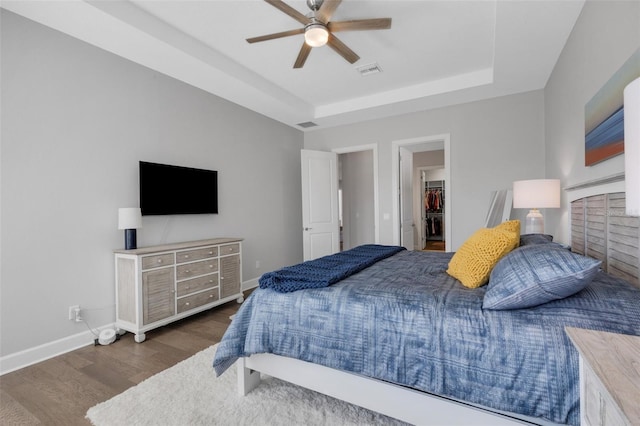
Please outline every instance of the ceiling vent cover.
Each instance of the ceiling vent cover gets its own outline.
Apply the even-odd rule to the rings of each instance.
[[[310,121],[306,122],[304,122],[296,124],[300,127],[305,128],[316,127],[317,125],[317,124]]]
[[[356,69],[361,75],[362,76],[367,76],[373,74],[382,72],[382,70],[378,64],[376,63],[373,63],[369,64],[357,67]]]

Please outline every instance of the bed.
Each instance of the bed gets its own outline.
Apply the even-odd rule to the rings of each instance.
[[[214,362],[216,373],[221,374],[234,363],[238,364],[239,392],[244,395],[259,384],[261,373],[280,378],[413,424],[579,424],[578,355],[564,331],[566,326],[640,335],[640,289],[637,285],[638,220],[630,220],[627,224],[636,255],[624,272],[625,280],[601,269],[613,264],[608,254],[597,260],[577,254],[539,235],[521,237],[524,245],[511,249],[492,269],[489,284],[474,288],[467,287],[447,272],[455,253],[398,251],[331,285],[285,292],[267,288],[256,289],[239,310],[218,347]],[[571,276],[571,286],[578,278],[582,288],[570,294],[559,292],[550,296],[551,300],[520,308],[523,298],[504,297],[496,283],[514,280],[513,275],[528,277],[521,269],[523,261],[535,272],[539,267],[533,260],[554,262],[557,257],[578,263],[579,274]],[[594,236],[577,237],[591,228],[588,212],[596,209],[586,207],[587,200],[581,200],[583,226],[574,226],[575,241],[594,241]]]

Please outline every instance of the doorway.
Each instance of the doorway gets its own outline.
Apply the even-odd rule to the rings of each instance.
[[[443,151],[427,151],[415,154],[416,169],[420,176],[420,184],[417,199],[420,211],[418,220],[421,225],[417,230],[419,242],[421,242],[420,249],[428,251],[445,251],[446,241],[445,225],[446,201],[446,188],[443,164],[434,166],[420,166],[419,164],[423,163],[440,162],[443,158]]]
[[[417,230],[422,227],[420,211],[423,205],[422,197],[415,194],[423,194],[423,188],[420,188],[420,173],[413,171],[415,177],[411,183],[414,187],[409,191],[401,188],[402,177],[407,171],[402,170],[401,156],[403,151],[410,151],[414,156],[418,153],[437,151],[442,151],[442,165],[438,167],[442,169],[443,177],[442,181],[447,190],[447,208],[443,213],[444,228],[443,226],[445,251],[450,251],[452,231],[451,220],[453,197],[450,188],[450,134],[436,135],[402,140],[392,141],[392,187],[394,191],[392,215],[393,225],[393,238],[394,244],[403,245],[403,235],[408,235],[405,231],[409,225],[414,229],[414,242],[410,249],[423,249],[421,235]],[[406,222],[406,213],[409,208],[415,212],[411,225]],[[414,165],[410,163],[413,170]],[[404,162],[405,165],[410,162]]]
[[[377,145],[366,145],[364,146],[350,147],[333,151],[338,154],[338,170],[340,234],[340,251],[349,249],[364,244],[379,243],[378,227],[377,154]]]

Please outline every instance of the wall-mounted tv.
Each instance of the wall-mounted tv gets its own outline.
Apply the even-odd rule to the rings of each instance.
[[[213,214],[218,213],[218,194],[217,171],[139,161],[140,206],[142,215],[202,214]]]

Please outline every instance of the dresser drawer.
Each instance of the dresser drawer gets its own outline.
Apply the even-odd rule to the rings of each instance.
[[[217,257],[218,253],[218,247],[206,247],[193,250],[181,251],[176,253],[176,262],[177,264],[193,261],[214,257]]]
[[[220,256],[228,255],[232,254],[236,254],[240,252],[240,244],[236,243],[236,244],[221,245],[220,248]]]
[[[177,296],[180,297],[193,293],[201,291],[208,288],[217,287],[218,283],[218,274],[211,274],[183,281],[178,282],[177,287]]]
[[[218,288],[216,288],[200,293],[182,298],[178,299],[178,304],[177,309],[178,313],[181,313],[209,303],[215,302],[218,298]]]
[[[207,274],[218,271],[218,259],[210,259],[202,261],[185,264],[177,265],[176,270],[177,280],[180,280]]]
[[[174,265],[174,253],[169,253],[167,254],[158,255],[142,257],[142,269],[144,270],[156,268],[165,266]]]

